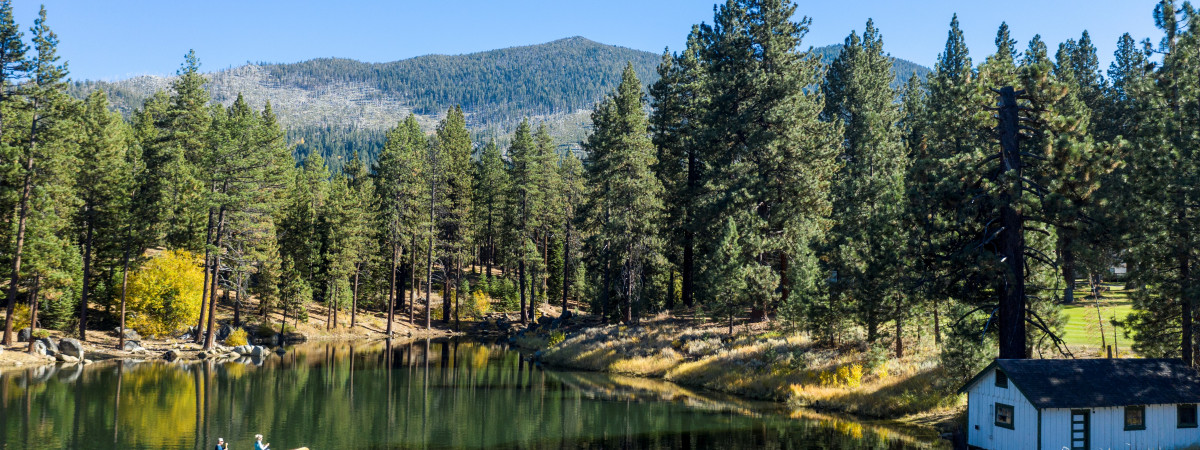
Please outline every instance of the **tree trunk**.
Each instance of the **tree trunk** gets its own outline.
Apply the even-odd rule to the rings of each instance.
[[[125,339],[126,299],[128,280],[128,273],[130,261],[130,249],[127,243],[123,256],[122,282],[119,326],[120,326],[118,350],[124,350]]]
[[[789,259],[786,252],[780,252],[779,258],[780,270],[780,305],[786,303],[790,294],[789,263]]]
[[[518,272],[519,282],[518,282],[520,294],[520,319],[522,324],[528,324],[526,305],[527,307],[526,296],[525,257],[522,251],[522,255],[518,262]]]
[[[436,190],[432,190],[430,200],[429,246],[427,250],[427,280],[425,306],[426,318],[426,322],[425,327],[427,330],[431,328],[432,320],[431,298],[432,288],[432,280],[433,254],[435,242],[434,227],[434,215]]]
[[[388,311],[386,333],[388,337],[392,336],[393,329],[394,311],[395,300],[397,295],[396,287],[397,277],[397,269],[399,254],[402,250],[398,250],[396,245],[393,244],[390,268],[388,306]],[[403,291],[399,291],[399,295],[403,296]]]
[[[208,316],[208,323],[204,345],[204,350],[211,350],[214,343],[214,328],[215,303],[217,280],[219,278],[220,252],[222,238],[225,209],[223,205],[218,212],[215,234],[214,247],[218,250],[213,254],[212,281],[212,287],[210,291],[210,296]]]
[[[1020,201],[1021,189],[1019,182],[1010,182],[1000,196],[1000,224],[1002,228],[996,240],[996,253],[1007,267],[1004,278],[998,283],[997,290],[999,294],[999,359],[1027,359],[1025,324],[1025,290],[1023,216],[1014,206]],[[1000,122],[999,132],[1001,141],[1003,170],[1011,179],[1020,180],[1022,168],[1019,151],[1018,136],[1019,117],[1015,90],[1011,87],[1003,87],[1001,91],[1001,105],[998,114]]]
[[[904,356],[903,337],[903,296],[896,295],[896,315],[894,319],[895,323],[895,346],[896,358],[901,358]]]
[[[1181,359],[1190,366],[1195,365],[1195,356],[1193,352],[1193,309],[1190,274],[1190,236],[1186,229],[1186,216],[1182,206],[1177,213],[1179,223],[1184,230],[1180,238],[1181,244],[1178,250],[1178,256],[1181,304]]]
[[[212,293],[210,292],[209,267],[211,255],[209,245],[211,242],[214,225],[214,213],[213,208],[209,208],[208,215],[208,225],[206,229],[204,265],[204,275],[202,289],[202,295],[200,308],[200,312],[193,339],[194,342],[201,343],[201,333],[204,328],[205,320],[206,301],[211,301]]]
[[[685,308],[691,308],[694,304],[694,240],[692,231],[685,231],[683,261],[681,269],[681,291],[682,301]]]
[[[940,324],[939,301],[935,298],[933,302],[933,320],[934,318],[933,326],[935,346],[940,347],[941,341]]]
[[[1060,233],[1058,241],[1061,270],[1065,285],[1063,295],[1063,303],[1070,304],[1074,303],[1074,292],[1076,285],[1075,257],[1071,247],[1073,239]]]
[[[34,333],[37,329],[37,316],[39,308],[40,292],[40,283],[41,275],[35,277],[34,284],[31,294],[30,329],[30,337],[27,349],[28,353],[34,353],[34,344],[37,340]]]
[[[410,253],[409,272],[410,283],[409,292],[409,320],[410,326],[415,326],[415,299],[417,290],[419,290],[419,285],[417,277],[417,273],[415,268],[417,263],[417,245],[415,232],[412,238],[412,244]],[[403,296],[403,290],[399,293]]]
[[[570,219],[564,220],[565,237],[563,241],[563,264],[562,287],[562,300],[561,305],[562,309],[561,314],[565,314],[568,309],[568,299],[570,280],[569,281],[570,255],[570,246],[571,232]]]
[[[665,309],[669,311],[674,308],[675,295],[676,291],[674,283],[675,281],[675,272],[674,268],[669,268],[668,284],[668,288],[667,297],[665,303]]]
[[[9,345],[12,341],[12,325],[16,299],[17,289],[19,282],[28,213],[28,204],[32,190],[32,177],[34,162],[32,149],[34,145],[31,140],[31,151],[25,167],[26,173],[24,178],[21,196],[18,203],[17,218],[18,223],[15,249],[13,257],[13,268],[10,280],[6,311],[5,329],[0,345]],[[36,114],[33,120],[37,120]]]
[[[89,287],[91,279],[91,267],[93,240],[93,226],[92,219],[89,218],[86,226],[83,261],[82,285],[81,290],[79,325],[79,339],[86,343],[86,325],[89,296],[90,291]],[[91,208],[87,214],[90,214]]]
[[[356,266],[353,285],[352,296],[351,323],[351,328],[355,328],[356,324],[357,301],[357,297],[359,285],[359,274],[360,268],[358,264]],[[391,305],[389,305],[389,322],[391,319]]]
[[[449,274],[452,270],[452,265],[447,261],[443,259],[443,268],[445,269],[450,266],[449,270],[445,270],[447,276],[443,279],[442,296],[443,324],[450,324],[451,319],[452,310],[451,312],[450,292],[450,278]]]

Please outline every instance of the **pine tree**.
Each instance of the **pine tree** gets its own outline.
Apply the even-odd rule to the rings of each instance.
[[[960,195],[950,180],[955,180],[948,160],[955,155],[967,152],[975,140],[977,106],[972,99],[974,70],[956,14],[952,19],[944,51],[940,54],[933,73],[929,76],[922,106],[909,104],[907,122],[912,162],[905,181],[910,199],[908,216],[912,223],[912,246],[916,254],[912,259],[912,291],[930,302],[935,344],[941,344],[943,334],[941,316],[948,293],[960,292],[949,273],[953,267],[944,256],[950,252],[956,219],[945,207]],[[997,44],[1011,54],[1014,43],[1001,32]],[[910,86],[908,99],[916,98]]]
[[[903,180],[909,164],[901,140],[900,109],[895,100],[897,93],[890,87],[893,81],[890,57],[883,52],[881,36],[872,21],[868,21],[861,37],[853,33],[847,38],[840,55],[832,63],[822,87],[827,99],[822,116],[825,120],[843,124],[842,168],[834,178],[831,197],[836,221],[827,236],[830,267],[838,274],[830,295],[841,299],[835,303],[850,302],[848,308],[867,331],[867,341],[872,344],[878,338],[879,326],[888,316],[898,321],[900,316],[887,313],[887,306],[903,295],[899,281],[901,252],[907,240],[906,231],[901,225],[905,200]]]
[[[827,225],[830,208],[828,191],[842,132],[837,124],[820,121],[818,115],[825,105],[821,90],[805,88],[821,84],[819,61],[799,49],[810,22],[807,17],[793,23],[796,5],[786,0],[735,0],[717,8],[712,25],[701,26],[708,106],[702,119],[705,179],[718,193],[707,204],[711,212],[702,220],[712,226],[734,217],[742,234],[764,237],[744,253],[743,265],[767,267],[771,270],[748,270],[760,278],[753,280],[752,319],[757,319],[778,306],[781,300],[794,301],[790,293],[794,285],[806,284],[812,280],[789,280],[792,266],[806,266],[813,262],[809,249]]]
[[[472,145],[461,107],[453,107],[437,128],[435,142],[441,163],[440,174],[444,181],[443,202],[438,221],[441,261],[445,276],[445,292],[455,291],[462,282],[464,266],[470,262],[473,246],[472,220],[473,201],[471,166]],[[443,321],[449,323],[452,313],[449,295],[443,297]],[[458,298],[467,293],[459,293],[453,297]]]
[[[378,211],[376,216],[381,225],[378,229],[380,233],[379,239],[386,251],[381,259],[387,262],[386,272],[388,280],[388,335],[392,332],[391,326],[394,316],[397,297],[402,301],[404,292],[404,278],[399,278],[399,286],[397,282],[400,261],[407,254],[413,262],[417,253],[416,245],[405,245],[417,241],[423,219],[420,213],[423,188],[427,144],[414,116],[410,116],[388,133],[388,139],[374,167],[375,194]],[[415,305],[409,304],[409,318],[411,322],[415,313]],[[414,294],[417,290],[416,283],[410,288]],[[415,271],[415,264],[410,264],[410,270]]]
[[[506,201],[506,195],[509,189],[507,166],[494,139],[491,139],[483,149],[476,165],[475,175],[476,181],[473,191],[476,216],[475,222],[478,229],[477,241],[480,249],[479,260],[486,265],[484,270],[485,278],[490,281],[493,273],[493,267],[497,261],[497,251],[500,245],[500,227],[502,226]]]
[[[212,124],[212,111],[209,104],[210,97],[204,86],[207,81],[199,71],[200,63],[194,51],[189,51],[173,82],[171,100],[161,127],[164,133],[160,151],[164,160],[159,172],[151,175],[164,177],[160,185],[163,189],[164,207],[163,227],[164,243],[170,248],[178,248],[196,251],[211,243],[213,236],[205,237],[205,193],[217,189],[211,184],[205,184],[204,180],[209,171],[210,131]],[[206,213],[214,215],[213,209],[209,208]]]
[[[227,279],[227,285],[236,293],[235,322],[239,319],[241,299],[247,294],[247,277],[264,259],[262,251],[274,228],[272,220],[277,204],[278,192],[283,189],[290,162],[282,144],[282,134],[268,104],[263,114],[256,114],[240,95],[224,112],[217,110],[212,122],[211,151],[203,157],[207,163],[202,174],[206,184],[213,187],[206,199],[216,212],[212,227],[212,257],[207,268],[210,282],[208,308],[208,323],[204,346],[209,349],[213,345],[215,302],[223,258],[228,258],[233,279]],[[328,176],[326,171],[306,181],[317,184],[327,183]],[[324,195],[313,196],[322,202],[314,202],[314,210],[321,211]],[[313,161],[317,165],[324,166],[322,161]]]
[[[68,137],[73,129],[73,117],[76,107],[75,102],[65,93],[67,72],[66,64],[60,64],[57,52],[58,37],[46,24],[46,11],[43,6],[32,28],[34,56],[26,61],[29,80],[21,85],[21,94],[27,104],[29,121],[22,124],[27,130],[13,161],[18,165],[18,195],[13,215],[16,223],[15,243],[12,248],[12,270],[9,281],[4,334],[0,344],[11,344],[12,319],[21,278],[21,267],[25,249],[27,227],[31,211],[54,197],[43,197],[48,190],[53,190],[67,184],[63,177],[74,169],[73,149],[69,148]]]
[[[685,50],[679,55],[664,54],[658,70],[660,78],[650,89],[653,111],[650,119],[654,142],[658,150],[658,162],[655,169],[665,190],[667,208],[662,235],[666,240],[668,259],[677,267],[682,279],[680,296],[685,307],[692,307],[694,298],[696,231],[703,228],[700,213],[703,184],[702,150],[698,144],[701,130],[698,124],[705,108],[704,71],[700,57],[701,46],[699,26],[694,26],[689,36]],[[667,308],[672,307],[673,294],[667,301]]]
[[[111,254],[114,249],[118,252],[125,237],[122,212],[132,190],[132,175],[126,166],[130,162],[127,153],[131,144],[131,134],[127,125],[117,113],[109,111],[109,105],[104,91],[98,90],[89,96],[85,104],[82,121],[82,137],[79,147],[79,169],[74,183],[82,207],[75,215],[78,229],[82,232],[79,240],[83,248],[83,271],[80,301],[80,338],[85,340],[87,305],[95,301],[94,282],[97,271],[97,260],[102,257],[101,250]]]
[[[532,319],[528,314],[532,310],[526,308],[533,303],[529,296],[527,267],[531,261],[536,262],[538,258],[532,234],[540,224],[536,222],[543,204],[544,194],[539,188],[543,185],[545,176],[537,154],[538,150],[531,132],[528,120],[524,120],[517,128],[508,151],[508,155],[511,161],[509,192],[507,196],[509,212],[506,227],[508,231],[507,245],[517,262],[517,272],[522,324]]]
[[[1134,161],[1132,174],[1140,199],[1134,211],[1144,219],[1138,224],[1139,239],[1130,251],[1131,277],[1140,288],[1134,296],[1135,312],[1130,322],[1136,331],[1134,350],[1151,358],[1177,354],[1190,365],[1197,360],[1195,321],[1197,299],[1197,271],[1193,268],[1196,250],[1196,205],[1200,204],[1196,187],[1200,185],[1199,144],[1194,135],[1200,124],[1200,83],[1196,75],[1200,70],[1200,61],[1195,56],[1200,48],[1200,13],[1186,2],[1180,7],[1172,0],[1162,0],[1155,8],[1155,23],[1165,34],[1157,49],[1163,55],[1161,63],[1148,80],[1151,84],[1144,92],[1138,83],[1137,67],[1131,67],[1125,79],[1118,80],[1119,89],[1131,89],[1137,95],[1127,106],[1138,114],[1137,137],[1130,159]]]
[[[592,115],[594,130],[583,146],[588,153],[587,180],[592,194],[587,201],[589,232],[594,234],[590,242],[590,253],[599,256],[597,273],[604,273],[601,289],[613,292],[617,299],[612,305],[602,304],[602,309],[628,324],[636,319],[634,308],[642,308],[640,296],[645,279],[645,266],[661,249],[658,230],[663,211],[661,182],[651,170],[655,163],[655,149],[649,137],[649,126],[640,84],[630,64],[622,75],[622,81],[613,95],[597,106]]]
[[[560,161],[559,177],[562,183],[560,192],[563,234],[561,240],[561,264],[554,273],[562,272],[557,285],[558,289],[550,288],[551,294],[561,291],[561,308],[564,315],[568,313],[568,302],[572,283],[571,274],[577,271],[580,245],[578,233],[574,233],[574,223],[578,221],[579,212],[576,204],[586,198],[585,177],[584,168],[582,162],[573,152],[568,152]]]
[[[747,307],[752,299],[748,294],[750,288],[748,280],[753,276],[746,271],[753,270],[753,266],[747,266],[739,262],[745,259],[746,246],[742,241],[743,237],[739,232],[736,221],[731,217],[726,219],[720,233],[711,250],[713,257],[708,259],[702,269],[700,278],[704,291],[713,293],[713,300],[705,303],[705,310],[716,320],[727,319],[729,335],[733,335],[735,315]]]
[[[375,188],[365,165],[356,151],[344,170],[348,180],[350,200],[346,206],[347,219],[346,224],[349,229],[346,245],[348,254],[352,257],[353,271],[353,278],[351,296],[351,327],[355,327],[358,308],[360,278],[371,262],[372,255],[369,249],[372,232],[371,226],[377,221],[375,214]]]

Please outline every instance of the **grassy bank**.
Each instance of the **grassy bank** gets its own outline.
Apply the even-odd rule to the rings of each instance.
[[[517,338],[518,346],[541,350],[538,356],[542,362],[555,366],[664,379],[681,385],[760,399],[787,402],[794,407],[847,413],[859,416],[931,425],[948,423],[962,407],[963,399],[955,393],[958,386],[942,373],[933,350],[921,348],[902,358],[890,358],[887,349],[868,349],[865,345],[821,346],[798,334],[784,334],[774,331],[750,331],[731,337],[714,329],[698,328],[685,323],[661,321],[636,327],[599,326],[562,334],[558,332],[530,334]]]

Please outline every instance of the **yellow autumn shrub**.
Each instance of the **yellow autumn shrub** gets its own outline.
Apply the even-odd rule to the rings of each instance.
[[[199,316],[203,277],[199,259],[191,253],[183,250],[172,250],[150,260],[130,276],[127,299],[128,325],[140,334],[155,337],[172,333],[197,320]]]
[[[13,330],[16,331],[26,328],[30,326],[30,321],[31,311],[29,306],[23,303],[19,303],[14,306],[13,323]]]
[[[233,347],[240,346],[248,344],[248,333],[242,328],[235,328],[225,340],[225,345]]]

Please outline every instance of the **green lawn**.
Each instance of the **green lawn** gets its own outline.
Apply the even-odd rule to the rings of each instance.
[[[1132,310],[1132,304],[1122,284],[1114,283],[1106,283],[1107,290],[1103,294],[1103,298],[1098,302],[1087,297],[1090,293],[1086,283],[1080,280],[1075,295],[1075,304],[1063,306],[1063,312],[1067,319],[1063,338],[1076,357],[1090,357],[1103,356],[1102,344],[1097,308],[1099,308],[1099,317],[1103,318],[1104,343],[1114,345],[1112,319],[1124,320]],[[1130,340],[1124,336],[1124,329],[1118,328],[1116,332],[1116,350],[1122,355],[1128,355]]]

